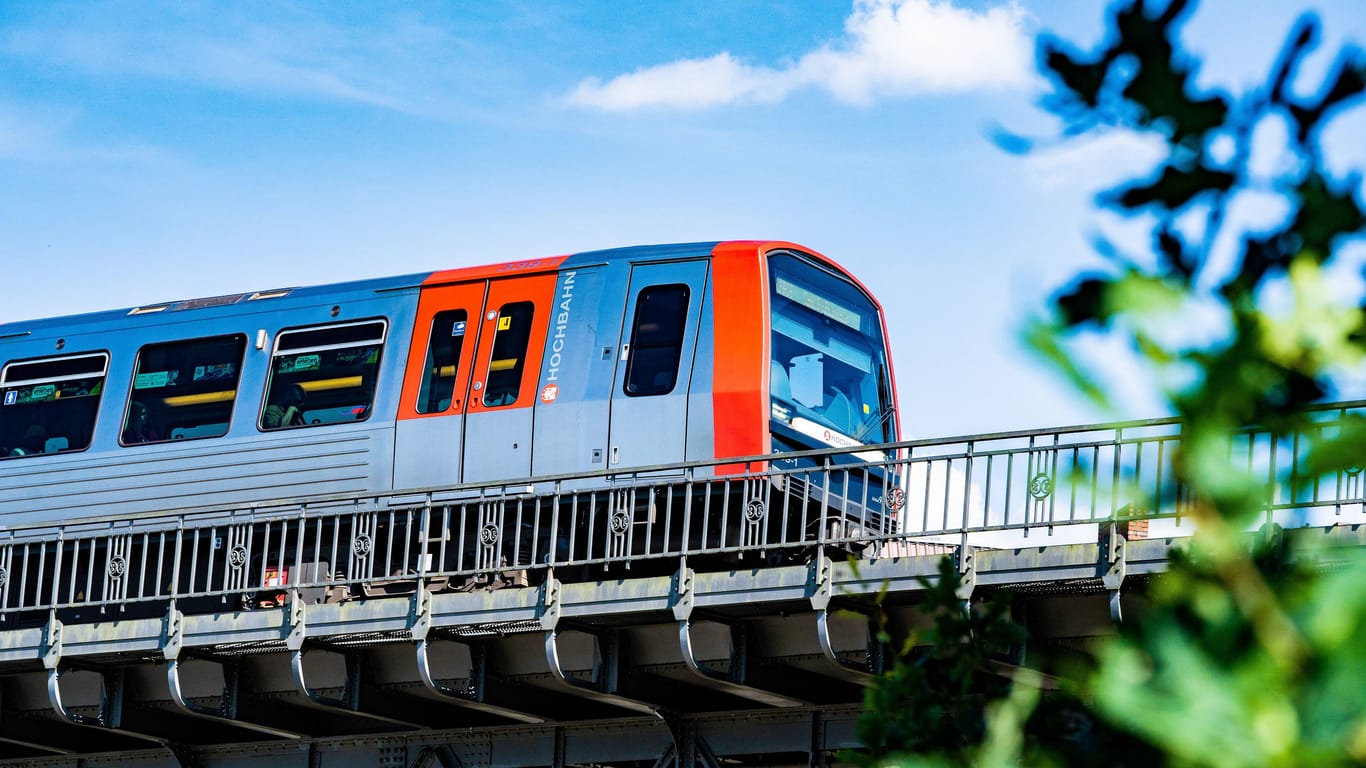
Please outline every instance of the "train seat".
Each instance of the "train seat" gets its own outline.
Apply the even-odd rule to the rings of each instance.
[[[790,380],[786,368],[778,360],[771,360],[770,369],[770,389],[772,396],[790,402],[792,398]]]

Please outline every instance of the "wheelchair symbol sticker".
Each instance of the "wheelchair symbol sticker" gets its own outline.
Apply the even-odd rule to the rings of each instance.
[[[14,405],[17,401],[18,390],[11,390],[5,394],[4,402],[5,406]]]

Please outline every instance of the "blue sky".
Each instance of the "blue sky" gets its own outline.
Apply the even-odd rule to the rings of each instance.
[[[1101,5],[1081,0],[950,2],[927,0],[731,0],[724,2],[247,3],[49,2],[0,1],[0,322],[217,294],[496,262],[632,244],[737,238],[782,238],[804,243],[839,260],[875,289],[888,309],[906,433],[924,437],[1156,415],[1156,401],[1103,344],[1091,351],[1114,366],[1123,397],[1112,414],[1090,409],[1020,347],[1017,329],[1057,285],[1084,266],[1098,264],[1088,244],[1095,232],[1126,229],[1093,210],[1094,191],[1144,167],[1152,148],[1135,137],[1114,135],[1020,157],[1001,152],[988,138],[994,126],[1046,136],[1054,125],[1040,110],[1032,46],[1041,29],[1090,45],[1103,33]],[[1322,12],[1329,46],[1366,39],[1366,6],[1359,1],[1223,0],[1203,3],[1186,27],[1185,41],[1205,58],[1201,84],[1228,87],[1257,82],[1292,20],[1307,6]],[[1366,166],[1366,120],[1354,113],[1333,134],[1340,165]]]

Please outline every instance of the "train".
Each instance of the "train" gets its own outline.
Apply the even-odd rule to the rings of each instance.
[[[891,443],[900,437],[896,389],[883,310],[874,294],[835,261],[809,248],[786,241],[720,241],[631,247],[318,286],[271,289],[0,325],[0,525],[15,528],[322,495],[496,483],[742,457]],[[882,505],[881,490],[871,489],[870,505]]]

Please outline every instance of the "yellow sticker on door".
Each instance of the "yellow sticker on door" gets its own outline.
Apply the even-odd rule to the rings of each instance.
[[[511,316],[500,316],[498,322],[497,330],[502,331],[509,330],[511,325],[512,320]]]

